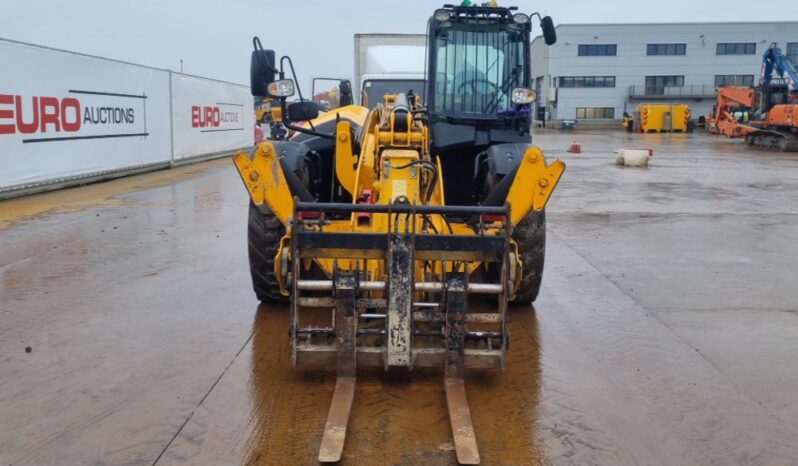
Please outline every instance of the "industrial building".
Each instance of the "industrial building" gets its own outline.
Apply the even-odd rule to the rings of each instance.
[[[689,104],[694,119],[709,112],[714,104],[716,86],[726,84],[752,86],[758,83],[763,52],[775,41],[793,61],[798,61],[798,22],[784,22],[605,24],[562,24],[557,26],[558,42],[549,48],[540,36],[532,40],[531,53],[533,76],[538,96],[535,115],[538,121],[545,119],[550,124],[565,120],[577,120],[581,126],[616,125],[625,112],[632,113],[640,102]]]

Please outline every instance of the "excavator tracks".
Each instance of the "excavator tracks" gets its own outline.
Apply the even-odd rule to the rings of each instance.
[[[768,130],[760,130],[746,134],[745,141],[748,146],[758,149],[782,152],[798,152],[798,135],[790,134],[786,134],[779,132]]]

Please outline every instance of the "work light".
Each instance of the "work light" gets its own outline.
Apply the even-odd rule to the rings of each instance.
[[[293,80],[289,79],[284,79],[282,80],[278,80],[268,84],[267,88],[267,92],[270,96],[275,97],[289,97],[295,94],[295,86]]]
[[[518,13],[513,16],[513,18],[514,22],[518,24],[525,24],[529,22],[529,18],[526,14],[522,13]]]
[[[451,18],[451,14],[449,11],[443,10],[436,10],[434,14],[434,19],[439,22],[445,22],[450,20]]]
[[[516,104],[528,104],[534,102],[536,99],[537,95],[536,91],[527,88],[523,88],[519,87],[512,90],[511,97],[512,102]]]

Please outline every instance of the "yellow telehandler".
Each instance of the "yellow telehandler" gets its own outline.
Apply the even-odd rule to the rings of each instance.
[[[388,95],[372,110],[350,104],[319,115],[318,106],[302,98],[289,104],[287,99],[297,93],[296,74],[289,56],[276,61],[274,51],[261,49],[258,39],[252,57],[252,95],[280,99],[283,123],[294,135],[258,144],[250,153],[240,152],[233,159],[251,198],[249,217],[249,253],[254,290],[263,302],[289,301],[291,314],[290,341],[293,363],[337,367],[337,381],[319,452],[319,462],[336,462],[341,456],[354,397],[357,366],[376,366],[391,370],[410,370],[420,367],[441,367],[457,459],[462,464],[478,464],[480,460],[463,380],[465,368],[503,369],[508,345],[507,304],[534,302],[540,286],[545,246],[545,207],[566,166],[559,160],[547,164],[541,150],[532,144],[530,114],[536,95],[530,84],[530,38],[532,17],[538,17],[547,44],[557,41],[551,18],[522,14],[513,7],[446,5],[434,12],[428,23],[426,103],[411,92]],[[487,295],[489,306],[469,309],[473,295]]]

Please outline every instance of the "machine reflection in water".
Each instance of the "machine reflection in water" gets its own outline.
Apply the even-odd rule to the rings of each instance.
[[[262,465],[317,464],[318,445],[324,432],[324,416],[331,402],[336,376],[334,367],[320,372],[314,367],[291,369],[291,354],[285,329],[289,326],[288,305],[261,305],[256,313],[253,329],[250,388],[252,409],[245,464]],[[431,376],[415,377],[405,371],[359,370],[349,437],[342,464],[428,464],[455,465],[445,394],[439,381],[439,370],[429,370]],[[512,344],[508,353],[507,370],[504,374],[488,371],[469,371],[468,393],[475,428],[480,432],[479,444],[484,464],[521,465],[539,464],[541,456],[535,431],[541,387],[541,344],[536,312],[525,305],[511,310],[509,322]]]

